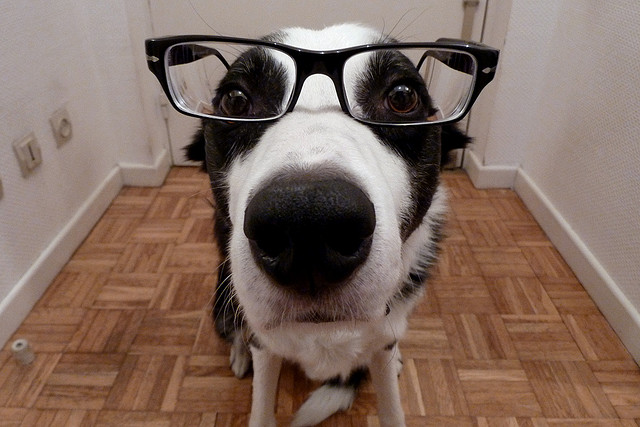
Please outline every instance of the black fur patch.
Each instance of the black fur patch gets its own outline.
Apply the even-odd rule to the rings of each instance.
[[[472,141],[471,138],[464,133],[454,124],[450,124],[442,126],[441,139],[441,154],[440,165],[443,166],[451,161],[451,153],[453,150],[466,148]]]
[[[432,241],[427,243],[421,254],[421,258],[413,268],[403,282],[403,286],[393,299],[401,301],[406,299],[420,292],[424,287],[426,281],[431,277],[431,268],[435,263],[440,251],[439,245],[443,238],[443,224],[446,218],[436,218],[431,231],[433,236]]]
[[[385,352],[386,351],[390,351],[394,349],[397,344],[397,340],[395,340],[384,347]]]
[[[355,369],[351,372],[348,378],[344,379],[340,377],[335,377],[325,382],[325,385],[332,387],[345,388],[343,387],[349,388],[358,389],[361,384],[367,379],[368,373],[368,369],[363,367]]]

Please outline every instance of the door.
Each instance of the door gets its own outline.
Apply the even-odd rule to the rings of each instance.
[[[324,2],[292,0],[258,2],[246,0],[154,0],[148,2],[152,19],[154,36],[186,34],[218,34],[242,37],[259,37],[285,27],[299,26],[319,29],[332,24],[346,22],[359,22],[379,29],[402,41],[434,41],[441,37],[459,38],[464,34],[476,41],[480,41],[487,0],[398,0],[394,1],[384,0],[353,1],[333,0]],[[180,114],[172,108],[159,90],[158,100],[163,106],[174,165],[187,165],[183,149],[190,142],[200,120]]]

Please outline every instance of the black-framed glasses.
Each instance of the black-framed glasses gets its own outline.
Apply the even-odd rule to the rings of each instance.
[[[215,36],[187,35],[145,40],[148,66],[158,79],[171,103],[178,111],[191,116],[236,122],[274,120],[293,110],[308,76],[321,73],[332,80],[342,110],[361,122],[384,125],[423,125],[455,122],[464,117],[482,90],[494,77],[500,51],[482,44],[452,39],[441,39],[434,43],[403,43],[373,44],[328,51],[316,51],[299,48],[272,41]]]

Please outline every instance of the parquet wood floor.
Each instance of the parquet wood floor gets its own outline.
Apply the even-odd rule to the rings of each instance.
[[[228,347],[214,335],[208,314],[218,261],[212,241],[212,210],[206,176],[194,168],[174,168],[162,188],[124,188],[12,338],[28,338],[38,357],[30,366],[19,366],[11,357],[8,343],[0,353],[0,426],[146,425],[189,426],[245,426],[250,403],[251,379],[236,380],[228,367]],[[640,426],[640,371],[586,292],[516,195],[508,190],[476,190],[463,172],[446,172],[443,179],[449,187],[452,211],[441,256],[428,296],[411,318],[409,333],[401,345],[406,364],[400,379],[408,426]],[[284,367],[277,403],[278,420],[284,425],[316,384],[306,380],[294,366]],[[323,427],[378,426],[372,386],[366,385],[351,409],[324,422]]]

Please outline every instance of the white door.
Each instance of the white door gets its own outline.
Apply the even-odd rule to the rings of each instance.
[[[466,0],[386,0],[346,1],[342,0],[320,1],[289,0],[260,2],[245,0],[153,0],[148,2],[150,9],[155,37],[184,34],[218,34],[241,37],[259,37],[285,27],[300,26],[318,29],[335,23],[358,22],[372,26],[402,41],[434,41],[441,37],[460,38],[462,34],[471,35],[471,40],[480,41],[487,0],[472,1]],[[181,114],[170,107],[159,89],[158,102],[165,103],[167,125],[173,162],[177,165],[186,165],[183,149],[190,141],[199,124],[199,120]]]

